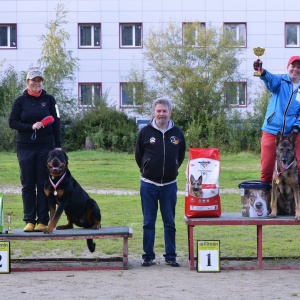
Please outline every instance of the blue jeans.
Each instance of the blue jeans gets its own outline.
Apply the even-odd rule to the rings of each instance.
[[[155,239],[155,225],[157,217],[158,205],[158,200],[164,226],[164,230],[165,252],[164,256],[166,261],[170,259],[176,258],[176,246],[175,237],[176,233],[175,222],[175,211],[177,199],[177,182],[163,186],[159,186],[141,181],[140,190],[142,209],[144,221],[143,222],[143,249],[145,254],[141,255],[143,259],[155,259],[154,245]]]

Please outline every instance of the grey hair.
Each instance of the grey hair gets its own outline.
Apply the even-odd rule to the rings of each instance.
[[[155,109],[156,105],[161,104],[167,106],[170,113],[172,110],[172,106],[170,100],[166,98],[159,98],[155,100],[154,101],[152,105],[153,112]]]

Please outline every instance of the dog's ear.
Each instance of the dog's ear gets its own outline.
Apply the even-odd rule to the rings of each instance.
[[[191,174],[190,179],[190,183],[191,181],[192,185],[195,180],[194,176]]]
[[[198,179],[202,184],[202,174],[201,174]]]
[[[281,132],[278,132],[276,136],[276,145],[277,145],[282,141],[283,137],[283,134],[282,136]]]
[[[64,153],[66,164],[68,164],[68,157],[66,153],[64,151]]]
[[[46,165],[48,165],[48,163],[51,157],[51,154],[53,150],[50,150],[47,155],[46,161]]]
[[[288,138],[293,145],[294,147],[296,143],[297,133],[295,131],[292,131],[289,136]]]
[[[251,192],[250,189],[245,189],[244,194],[245,192],[246,197],[249,198]]]

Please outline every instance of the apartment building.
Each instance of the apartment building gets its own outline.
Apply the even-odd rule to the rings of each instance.
[[[71,37],[67,47],[79,61],[80,68],[76,74],[76,81],[74,87],[74,92],[78,97],[78,102],[73,104],[80,109],[88,108],[93,106],[92,94],[99,95],[109,92],[108,103],[134,117],[141,123],[150,116],[137,116],[134,111],[135,104],[134,99],[130,99],[125,91],[126,79],[132,67],[143,64],[143,40],[147,38],[147,31],[151,28],[159,28],[164,24],[172,22],[181,26],[190,22],[198,22],[204,26],[222,27],[224,31],[231,32],[245,50],[243,60],[240,66],[240,71],[245,75],[246,81],[236,83],[236,92],[231,95],[230,104],[243,111],[252,109],[251,98],[261,86],[259,78],[253,76],[253,62],[256,58],[253,52],[253,48],[258,46],[266,48],[266,52],[262,59],[265,68],[275,73],[281,74],[286,72],[287,62],[291,55],[300,55],[300,6],[296,5],[294,0],[241,0],[237,1],[225,0],[72,0],[65,1],[47,0],[2,0],[0,12],[0,62],[3,62],[2,71],[11,64],[18,72],[27,71],[29,67],[34,66],[41,55],[41,35],[47,34],[46,23],[54,19],[57,3],[63,3],[67,11],[67,23],[64,27]]]

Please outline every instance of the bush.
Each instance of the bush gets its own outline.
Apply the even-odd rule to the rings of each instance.
[[[134,151],[134,147],[138,132],[138,128],[134,119],[130,118],[124,113],[111,108],[102,106],[85,113],[82,117],[72,121],[67,130],[63,131],[63,146],[66,151],[74,151],[85,147],[86,138],[89,138],[93,143],[95,149],[102,149],[114,151],[121,151],[131,153]]]
[[[0,118],[0,151],[11,151],[15,150],[16,140],[16,131],[9,128],[8,121],[8,117],[5,116]]]
[[[247,113],[243,116],[239,111],[233,111],[226,114],[218,115],[211,119],[208,117],[192,121],[188,126],[186,133],[186,137],[187,147],[206,148],[212,147],[213,148],[217,148],[224,152],[238,153],[247,151],[252,152],[259,153],[260,149],[261,127],[262,123],[261,116],[256,113]]]

